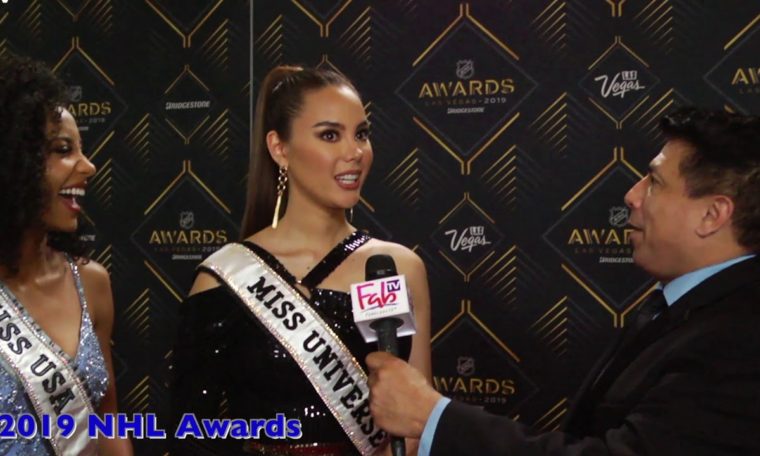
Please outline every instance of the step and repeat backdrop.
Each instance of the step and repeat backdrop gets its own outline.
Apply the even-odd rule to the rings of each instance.
[[[251,1],[235,0],[192,1],[180,0],[8,0],[0,3],[0,53],[15,52],[46,61],[69,85],[73,103],[68,107],[78,122],[87,154],[99,170],[89,184],[85,207],[93,257],[111,272],[116,310],[112,349],[117,380],[120,412],[166,414],[168,402],[167,391],[168,368],[177,322],[178,306],[192,283],[193,270],[200,260],[225,243],[236,239],[244,198],[249,132]],[[164,441],[134,441],[137,455],[165,454]]]
[[[754,1],[638,0],[512,0],[474,1],[410,0],[380,1],[354,0],[253,1],[253,92],[272,65],[291,63],[333,68],[348,75],[361,91],[370,120],[376,160],[354,220],[375,235],[413,247],[428,267],[432,298],[434,382],[440,392],[549,431],[558,427],[584,374],[654,283],[632,263],[624,195],[663,145],[657,124],[660,117],[678,105],[695,104],[736,111],[757,112],[759,101],[760,2]]]
[[[371,123],[375,163],[354,218],[355,224],[379,237],[412,246],[427,264],[432,298],[434,381],[438,391],[545,430],[557,429],[585,372],[654,283],[632,263],[624,195],[662,145],[657,119],[678,105],[692,104],[742,112],[760,113],[760,4],[752,0],[384,0],[4,0],[0,5],[0,53],[15,52],[47,61],[67,83],[88,156],[99,168],[88,190],[85,215],[93,258],[105,265],[112,274],[117,319],[112,343],[121,411],[166,414],[169,365],[179,303],[191,284],[195,264],[237,235],[243,207],[249,142],[250,100],[267,71],[277,63],[331,67],[349,76],[362,94]],[[165,454],[163,441],[136,441],[137,454]]]

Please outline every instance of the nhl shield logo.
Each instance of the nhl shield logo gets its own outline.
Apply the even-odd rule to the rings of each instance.
[[[180,213],[179,224],[181,228],[186,229],[191,229],[194,225],[194,213],[191,211],[182,211]]]
[[[609,222],[611,226],[620,228],[624,227],[628,224],[629,216],[629,209],[624,206],[616,206],[609,209]]]
[[[457,60],[456,74],[459,79],[470,79],[474,74],[474,65],[473,60]]]
[[[83,94],[83,90],[82,86],[78,85],[73,85],[68,87],[68,95],[72,102],[79,102],[82,100]]]
[[[466,357],[462,356],[463,357],[458,357],[457,362],[457,371],[459,375],[465,376],[469,376],[475,373],[475,363],[474,358],[470,357]]]

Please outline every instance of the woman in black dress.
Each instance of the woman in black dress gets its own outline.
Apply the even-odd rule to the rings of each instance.
[[[425,268],[420,258],[405,246],[375,239],[353,227],[345,215],[358,201],[373,158],[366,113],[355,87],[343,76],[331,71],[278,66],[268,74],[261,86],[255,112],[246,209],[241,232],[245,253],[259,257],[263,268],[274,274],[304,299],[348,349],[363,369],[365,356],[376,348],[362,339],[353,321],[349,291],[351,284],[364,281],[365,260],[374,254],[388,254],[394,258],[399,274],[405,274],[415,311],[416,336],[400,339],[400,354],[431,380],[429,297]],[[301,420],[302,437],[297,440],[251,439],[185,440],[176,442],[177,454],[352,455],[360,452],[290,353],[253,314],[230,287],[204,263],[200,268],[189,297],[181,306],[182,320],[175,352],[173,403],[175,414],[194,413],[199,417],[272,418],[278,413]],[[407,453],[416,455],[416,442],[407,442]]]

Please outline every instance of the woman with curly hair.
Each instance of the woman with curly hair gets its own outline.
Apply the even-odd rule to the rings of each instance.
[[[77,233],[80,199],[84,196],[88,178],[95,174],[95,167],[84,154],[76,122],[67,108],[67,89],[44,64],[8,54],[0,59],[0,186],[3,190],[0,200],[0,364],[0,412],[11,416],[15,429],[5,426],[5,432],[28,438],[30,429],[36,430],[32,438],[0,439],[0,454],[55,455],[132,455],[131,443],[126,439],[90,439],[86,434],[89,413],[116,413],[116,395],[109,342],[113,321],[113,306],[109,275],[104,267],[87,259]]]

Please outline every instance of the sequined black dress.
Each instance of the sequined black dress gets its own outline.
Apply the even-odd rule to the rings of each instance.
[[[195,413],[197,417],[258,418],[273,418],[278,413],[301,420],[303,436],[298,443],[342,444],[343,448],[327,445],[324,453],[311,451],[290,453],[282,449],[284,441],[269,441],[264,437],[255,442],[230,439],[218,440],[175,440],[172,455],[324,454],[349,455],[358,454],[340,426],[326,407],[298,366],[288,353],[226,286],[221,286],[189,297],[181,306],[181,322],[174,354],[174,381],[172,391],[173,414],[176,422],[183,413]],[[358,230],[338,244],[301,282],[311,293],[310,304],[343,341],[366,371],[365,356],[376,348],[365,342],[353,323],[349,294],[320,288],[319,284],[349,255],[371,238]],[[247,242],[243,243],[292,285],[297,281],[273,255],[257,245]],[[401,356],[407,358],[410,351],[410,337],[399,340]],[[271,450],[262,449],[261,445],[275,444]]]

